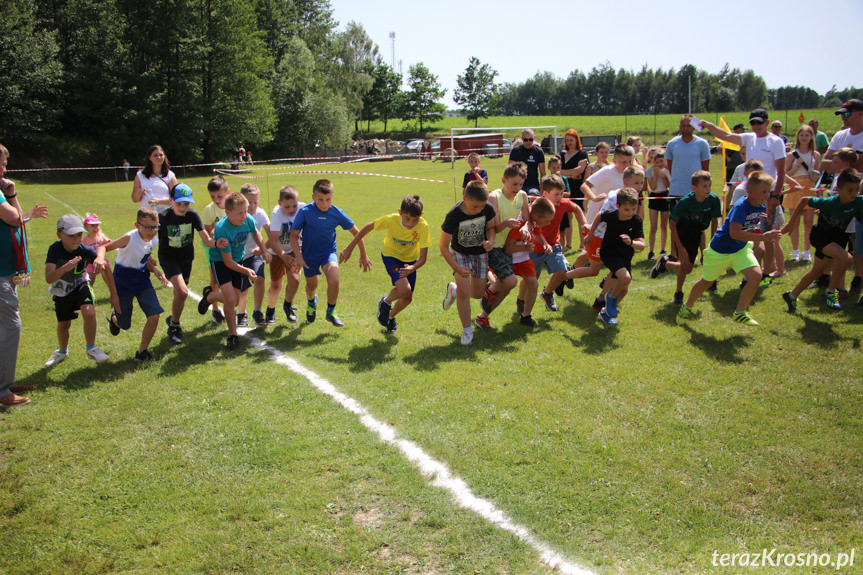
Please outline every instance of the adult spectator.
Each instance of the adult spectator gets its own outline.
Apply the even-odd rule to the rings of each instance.
[[[670,207],[674,207],[674,202],[690,193],[692,189],[691,177],[696,171],[703,170],[709,171],[710,151],[709,143],[703,138],[694,135],[694,128],[691,124],[691,115],[687,114],[682,116],[679,125],[679,134],[667,144],[665,156],[667,166],[671,174],[671,178],[669,186]]]
[[[819,130],[819,120],[813,117],[808,123],[815,133],[815,148],[822,157],[827,150],[829,145],[829,140],[826,134]]]
[[[17,198],[14,182],[4,178],[9,152],[4,146],[0,143],[0,406],[26,405],[30,400],[26,397],[15,394],[31,390],[34,386],[14,384],[21,329],[21,321],[18,307],[17,286],[24,274],[29,274],[30,268],[21,223],[32,217],[47,217],[47,208],[37,205],[24,215]]]
[[[540,146],[535,144],[535,136],[532,129],[525,129],[522,133],[522,143],[512,149],[509,158],[509,165],[518,162],[523,162],[527,167],[527,177],[522,188],[530,195],[539,195],[540,183],[540,178],[545,177],[546,173],[544,154]]]
[[[779,120],[774,120],[771,124],[770,129],[773,134],[778,137],[783,141],[783,144],[787,144],[788,140],[786,136],[782,134],[782,130],[783,126],[782,122]]]
[[[178,183],[175,175],[170,169],[170,164],[162,147],[158,145],[153,145],[149,149],[145,158],[144,168],[137,172],[133,185],[132,198],[133,202],[139,203],[140,207],[166,205],[171,205],[170,191]]]
[[[574,129],[568,129],[564,136],[564,150],[558,154],[562,167],[560,174],[569,179],[570,195],[571,200],[583,210],[585,209],[583,193],[581,191],[581,186],[586,178],[590,176],[589,157],[587,153],[583,148],[578,132]]]
[[[863,101],[855,98],[846,102],[834,113],[841,116],[843,121],[843,129],[836,133],[830,142],[828,149],[822,161],[822,170],[834,172],[832,158],[836,151],[844,147],[849,147],[858,152],[858,161],[855,167],[858,171],[863,170]]]

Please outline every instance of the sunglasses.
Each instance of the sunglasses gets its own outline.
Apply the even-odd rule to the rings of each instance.
[[[149,226],[144,224],[140,222],[136,222],[136,224],[140,226],[144,229],[150,231],[155,231],[159,229],[160,229],[160,224],[156,224],[155,226]]]
[[[848,111],[840,114],[841,117],[843,118],[847,118],[851,116],[854,112],[852,111]]]

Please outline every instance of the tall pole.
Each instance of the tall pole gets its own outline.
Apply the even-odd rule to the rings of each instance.
[[[689,76],[688,79],[688,113],[690,114],[692,113],[691,98],[691,76]]]
[[[395,70],[395,50],[394,46],[395,42],[395,33],[396,32],[392,31],[388,34],[391,41],[391,65],[393,70]]]

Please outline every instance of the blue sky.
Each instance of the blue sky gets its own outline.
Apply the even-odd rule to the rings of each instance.
[[[769,88],[791,85],[806,85],[823,94],[835,84],[840,89],[852,86],[863,87],[863,52],[854,38],[863,19],[863,0],[840,0],[824,4],[810,0],[768,0],[697,2],[680,0],[596,2],[537,2],[494,0],[411,2],[407,0],[331,0],[334,16],[342,29],[351,20],[361,23],[378,47],[386,63],[392,62],[390,32],[395,32],[395,60],[401,60],[405,79],[410,65],[423,61],[446,89],[445,105],[456,108],[451,99],[458,75],[463,73],[472,55],[498,71],[498,82],[521,82],[542,70],[564,78],[575,68],[586,72],[607,60],[614,68],[638,70],[645,64],[650,68],[677,69],[688,63],[715,74],[728,62],[732,68],[751,69],[764,78]],[[842,33],[849,23],[854,33]]]

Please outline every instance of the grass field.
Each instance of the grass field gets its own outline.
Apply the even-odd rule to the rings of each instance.
[[[367,244],[376,268],[364,276],[354,260],[342,267],[341,315],[348,325],[339,330],[325,322],[288,324],[279,310],[279,325],[251,333],[328,380],[383,422],[445,464],[470,487],[565,557],[597,573],[825,573],[825,567],[714,567],[714,553],[849,553],[856,548],[857,560],[842,573],[862,573],[863,444],[861,358],[863,307],[828,312],[815,289],[805,292],[798,315],[788,315],[780,298],[806,271],[802,264],[790,264],[790,274],[760,291],[750,310],[762,326],[744,329],[730,320],[738,295],[739,277],[722,278],[718,293],[698,302],[699,319],[684,328],[674,323],[673,277],[649,280],[645,253],[635,256],[632,287],[616,330],[602,329],[590,305],[599,288],[590,278],[562,297],[556,315],[537,307],[538,330],[527,332],[515,320],[513,301],[507,301],[491,316],[496,332],[478,332],[472,346],[463,348],[455,309],[443,313],[439,304],[450,273],[436,246],[440,223],[453,202],[465,165],[412,161],[325,167],[444,181],[448,183],[333,174],[336,202],[360,225],[397,208],[404,193],[420,193],[434,236],[428,264],[420,270],[415,301],[399,318],[399,334],[387,337],[375,320],[376,302],[390,287],[379,260],[380,235],[372,234]],[[273,362],[270,353],[247,344],[234,353],[224,349],[225,328],[196,313],[191,300],[183,317],[186,343],[171,347],[162,324],[151,348],[159,361],[142,367],[132,362],[143,320],[137,309],[132,330],[113,339],[101,320],[97,342],[112,358],[100,367],[85,359],[80,321],[73,325],[69,360],[51,369],[41,367],[56,345],[54,314],[42,275],[45,252],[54,238],[53,223],[61,213],[97,211],[112,239],[134,226],[131,184],[56,186],[20,184],[22,204],[48,204],[50,221],[30,223],[33,286],[19,290],[24,330],[18,366],[19,383],[37,385],[30,405],[0,413],[0,573],[551,573],[535,550],[456,504],[447,492],[430,485],[417,468],[303,378]],[[307,202],[317,174],[278,175],[291,170],[283,166],[257,170],[265,207],[274,206],[280,185],[294,184]],[[190,287],[200,294],[207,276],[200,248]],[[203,209],[206,178],[188,179]],[[494,185],[506,161],[483,161]],[[97,310],[103,318],[108,308],[104,285],[97,283]],[[162,306],[169,309],[171,292],[160,287]],[[713,161],[714,182],[720,181],[718,160]],[[234,190],[245,180],[228,178]]]
[[[655,115],[602,116],[497,116],[478,120],[478,126],[498,128],[512,126],[511,130],[502,130],[507,137],[512,139],[521,135],[521,128],[529,126],[557,126],[559,138],[569,128],[576,128],[581,136],[620,135],[624,138],[633,135],[641,136],[647,145],[662,144],[677,135],[680,114],[660,114]],[[780,119],[783,123],[783,132],[792,142],[799,127],[799,115],[803,112],[806,123],[814,117],[820,121],[820,129],[831,136],[841,128],[841,121],[832,109],[783,110],[770,110],[770,120]],[[436,123],[428,130],[426,137],[433,139],[444,135],[449,136],[451,128],[474,126],[463,117],[447,117]],[[723,114],[695,112],[700,117],[718,123],[720,116],[725,115],[729,128],[740,122],[748,127],[749,112],[732,112]],[[394,138],[412,137],[416,135],[414,124],[401,120],[389,120],[386,132]],[[363,131],[373,135],[383,134],[383,122],[371,122],[371,129]],[[537,138],[543,138],[549,130],[537,130]]]

